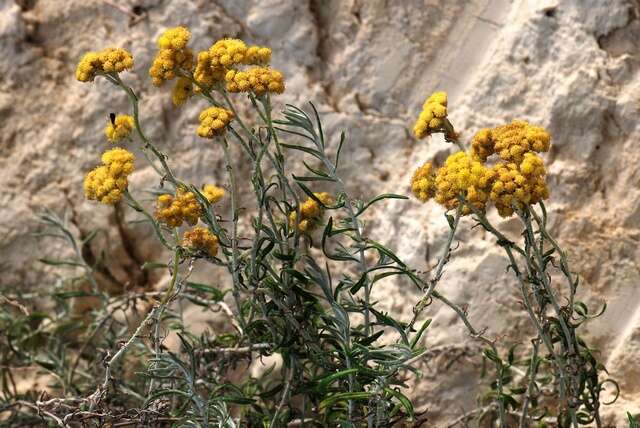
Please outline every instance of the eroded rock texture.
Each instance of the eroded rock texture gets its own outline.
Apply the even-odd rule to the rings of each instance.
[[[609,302],[607,314],[587,328],[602,351],[612,376],[619,380],[623,392],[617,404],[604,410],[620,425],[626,410],[640,411],[640,289],[639,285],[640,191],[638,108],[640,101],[639,53],[640,5],[636,0],[449,0],[217,0],[128,0],[108,1],[50,0],[4,0],[0,5],[0,252],[3,285],[25,288],[39,287],[52,276],[35,261],[46,252],[56,251],[49,245],[44,249],[32,236],[35,214],[46,208],[70,212],[79,231],[103,227],[115,284],[143,281],[137,273],[138,262],[163,257],[148,228],[125,223],[110,208],[83,200],[81,183],[84,172],[93,167],[105,145],[101,132],[109,112],[125,112],[128,100],[103,80],[91,85],[74,81],[74,66],[84,51],[119,44],[135,54],[135,72],[123,75],[141,94],[142,119],[150,137],[169,153],[182,178],[196,182],[222,181],[224,176],[220,153],[195,136],[199,103],[176,109],[170,104],[169,88],[153,89],[147,75],[157,35],[168,26],[186,25],[193,31],[193,48],[202,49],[221,36],[239,37],[274,48],[274,64],[286,73],[287,91],[278,102],[317,102],[331,135],[344,128],[349,132],[343,174],[353,193],[365,199],[381,192],[408,193],[408,181],[415,166],[429,158],[444,159],[450,148],[438,138],[417,144],[409,131],[425,97],[436,88],[450,92],[450,118],[466,140],[479,128],[522,118],[547,127],[553,135],[553,149],[546,156],[550,171],[552,230],[569,251],[574,269],[583,276],[581,298],[593,305]],[[506,261],[490,239],[465,220],[459,246],[440,286],[453,301],[468,304],[471,321],[505,343],[522,339],[531,330],[520,310],[514,281],[505,271]],[[446,223],[438,206],[414,202],[388,202],[368,219],[370,235],[391,246],[416,268],[425,270],[434,264],[445,239]],[[448,369],[436,356],[423,364],[424,377],[414,384],[418,406],[430,408],[435,426],[442,426],[472,407],[480,387],[474,383],[478,360],[464,357]],[[450,310],[434,305],[430,310],[434,321],[427,343],[462,348],[475,345]],[[394,311],[408,316],[419,295],[405,285],[390,284],[376,294]],[[151,170],[138,169],[131,178],[133,191],[156,184]],[[513,223],[496,219],[503,229],[517,232]],[[130,237],[134,248],[124,247],[122,236]]]

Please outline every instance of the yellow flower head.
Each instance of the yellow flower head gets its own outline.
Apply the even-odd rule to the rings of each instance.
[[[203,51],[198,54],[197,61],[194,73],[194,78],[199,85],[209,87],[215,83],[224,81],[226,75],[230,69],[241,64],[250,65],[266,65],[270,62],[271,56],[271,49],[259,46],[247,46],[242,40],[236,39],[223,39],[218,41],[206,51]]]
[[[197,130],[197,134],[201,137],[206,138],[212,138],[224,134],[228,125],[235,117],[232,111],[217,107],[210,107],[200,113],[199,118],[200,124]]]
[[[224,78],[227,82],[226,89],[230,92],[252,92],[258,96],[262,95],[268,92],[280,94],[284,91],[285,87],[284,82],[284,78],[281,72],[267,67],[253,67],[245,71],[229,70]]]
[[[445,162],[444,166],[437,171],[435,181],[435,200],[448,209],[452,209],[458,206],[459,203],[458,196],[464,196],[468,202],[479,210],[484,210],[489,196],[488,189],[495,175],[491,169],[486,168],[483,164],[478,161],[473,159],[464,152],[458,152],[449,156]],[[461,213],[468,214],[472,211],[466,205]]]
[[[190,225],[195,225],[202,214],[201,208],[196,198],[195,194],[180,187],[176,193],[175,197],[168,194],[160,195],[157,200],[155,216],[159,222],[171,228],[180,227],[185,221]]]
[[[128,176],[134,171],[134,155],[126,150],[119,148],[115,148],[106,152],[102,156],[103,165],[96,168],[87,174],[84,181],[84,189],[86,198],[90,200],[96,200],[106,204],[113,204],[120,200],[128,185]]]
[[[117,147],[103,153],[101,159],[104,165],[108,166],[114,174],[118,174],[122,173],[128,175],[133,172],[134,166],[134,155],[125,149]]]
[[[491,156],[494,152],[494,142],[492,136],[491,129],[487,128],[483,128],[478,131],[474,136],[471,142],[471,150],[472,156],[476,159],[480,160],[481,162],[485,162],[489,156]]]
[[[247,50],[247,46],[242,40],[226,38],[217,41],[209,48],[209,52],[211,59],[211,66],[214,68],[228,68],[234,65],[244,63]]]
[[[84,82],[93,81],[96,75],[110,73],[119,73],[125,70],[130,70],[133,66],[133,57],[129,52],[121,48],[107,48],[99,52],[89,52],[84,55],[78,64],[76,70],[76,77],[78,81]]]
[[[203,189],[202,192],[206,199],[212,204],[216,203],[222,199],[225,195],[225,191],[223,188],[216,186],[212,184],[206,184]]]
[[[253,65],[264,65],[268,64],[271,58],[271,49],[259,46],[247,46],[243,40],[226,38],[217,41],[208,49],[211,59],[211,66],[215,68],[221,68],[228,69],[236,65],[242,64]]]
[[[310,197],[300,205],[300,220],[298,223],[298,230],[303,233],[311,231],[320,221],[324,213],[324,207],[311,197]],[[314,196],[321,201],[324,206],[329,205],[333,203],[333,198],[329,193],[325,192],[314,193]],[[295,226],[297,214],[295,211],[289,214],[289,227],[294,228]]]
[[[429,96],[423,105],[423,108],[415,124],[413,130],[415,135],[419,140],[435,132],[443,131],[447,114],[447,96],[446,92],[436,92]]]
[[[174,79],[176,76],[176,71],[182,69],[187,70],[191,70],[193,66],[193,53],[187,48],[178,51],[167,49],[163,49],[158,52],[154,59],[151,67],[149,70],[149,74],[152,79],[152,83],[156,86],[160,86],[166,81]]]
[[[270,48],[257,46],[251,46],[247,48],[243,62],[243,64],[252,65],[266,65],[270,63],[271,57],[272,52]]]
[[[214,67],[212,64],[212,57],[208,51],[203,51],[198,54],[196,66],[194,72],[194,78],[197,83],[203,86],[208,87],[212,86],[214,83],[223,81],[227,70],[221,67]]]
[[[160,36],[157,42],[159,50],[154,59],[151,67],[149,73],[155,86],[161,86],[165,81],[174,79],[178,70],[185,70],[190,71],[193,67],[193,52],[186,46],[191,36],[189,30],[184,27],[175,27],[167,30]]]
[[[549,150],[550,146],[550,134],[542,127],[531,125],[528,122],[520,120],[514,120],[512,123],[491,129],[483,129],[477,133],[472,142],[472,152],[474,156],[481,160],[486,160],[491,154],[496,153],[504,161],[519,164],[523,159],[525,153],[532,152],[545,152]]]
[[[490,192],[490,199],[495,205],[500,215],[504,217],[508,217],[512,215],[515,208],[522,209],[525,205],[529,205],[537,203],[549,197],[549,193],[545,180],[546,171],[542,159],[536,154],[529,152],[523,156],[523,160],[519,165],[512,162],[501,162],[494,167],[495,180],[492,184]]]
[[[191,37],[191,33],[187,28],[182,26],[175,27],[165,30],[157,40],[157,45],[159,49],[164,49],[177,51],[185,48],[187,44]]]
[[[193,89],[193,85],[191,81],[187,78],[183,77],[179,77],[176,81],[173,88],[172,93],[172,101],[175,106],[180,106],[184,104],[188,98],[192,95]]]
[[[205,252],[209,257],[215,257],[218,251],[218,238],[207,229],[202,227],[194,227],[194,228],[185,232],[183,236],[182,246],[183,246],[192,250],[201,251]]]
[[[431,198],[435,196],[435,176],[431,162],[425,162],[421,167],[417,169],[411,179],[411,190],[416,197],[423,202],[427,202]]]
[[[107,125],[104,130],[105,135],[109,142],[115,143],[129,136],[134,128],[134,120],[132,116],[126,115],[117,115],[113,121],[109,120]]]

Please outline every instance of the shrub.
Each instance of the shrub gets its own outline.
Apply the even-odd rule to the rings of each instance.
[[[131,115],[111,115],[104,133],[110,143],[123,145],[103,152],[100,165],[86,175],[84,188],[87,200],[134,210],[171,255],[170,263],[146,262],[142,268],[166,272],[170,279],[164,290],[135,289],[117,295],[102,284],[109,262],[95,254],[97,231],[77,235],[67,219],[49,211],[41,216],[44,234],[66,241],[75,255],[69,259],[42,259],[46,264],[73,269],[50,290],[40,292],[52,301],[50,312],[38,312],[32,296],[11,293],[1,315],[3,397],[0,412],[17,423],[36,423],[41,418],[59,425],[118,426],[383,426],[428,424],[429,413],[415,411],[406,378],[419,374],[416,364],[430,353],[424,339],[431,322],[425,315],[435,299],[453,310],[482,351],[489,381],[476,409],[461,415],[457,422],[507,427],[600,425],[601,392],[608,383],[617,391],[617,384],[604,376],[600,356],[578,333],[584,323],[599,316],[576,298],[579,282],[564,251],[549,232],[544,200],[549,196],[541,154],[550,148],[549,132],[522,120],[476,133],[467,151],[447,116],[447,93],[437,91],[428,98],[413,129],[418,140],[440,132],[456,150],[439,168],[429,160],[414,173],[410,188],[420,202],[434,200],[446,208],[447,240],[437,265],[426,275],[409,266],[393,250],[369,237],[362,217],[385,200],[406,203],[407,196],[385,193],[363,201],[350,194],[340,174],[342,149],[349,140],[344,132],[335,138],[325,134],[320,116],[312,103],[303,109],[288,104],[281,115],[275,115],[272,100],[286,89],[284,75],[270,65],[271,49],[223,38],[196,55],[188,46],[191,33],[184,27],[168,29],[158,40],[158,52],[149,71],[154,85],[174,84],[171,99],[177,107],[195,98],[207,103],[193,132],[209,143],[201,150],[219,150],[226,165],[226,183],[186,183],[171,166],[170,158],[144,134],[137,94],[120,75],[133,67],[133,55],[120,48],[88,53],[81,59],[75,75],[82,83],[104,78],[131,100]],[[516,346],[507,346],[472,324],[464,307],[447,298],[439,283],[453,253],[456,233],[463,223],[484,228],[503,250],[520,293],[522,307],[533,328],[534,336]],[[422,292],[410,319],[399,319],[372,298],[372,290],[390,278]],[[56,397],[18,392],[10,368],[37,366],[51,375]],[[145,189],[130,189],[128,178],[140,161],[126,145],[137,147],[158,175],[154,207],[138,199]],[[185,303],[222,312],[228,321],[220,329],[196,335],[186,325],[182,311]],[[502,217],[514,217],[522,228],[521,239],[509,239],[485,214],[494,205]],[[224,270],[229,278],[206,284],[190,281],[190,275],[206,263]],[[230,156],[230,144],[237,144],[251,164],[250,175],[238,176],[238,160]],[[268,356],[279,362],[258,373],[245,368]],[[169,349],[164,343],[168,329],[179,336],[179,348]],[[83,298],[89,315],[75,317],[73,304]],[[246,98],[252,114],[245,118],[235,104]],[[254,206],[240,206],[240,192],[251,192]],[[305,169],[305,175],[292,174],[292,164]]]

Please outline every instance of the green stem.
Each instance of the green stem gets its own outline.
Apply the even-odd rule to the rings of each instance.
[[[560,262],[561,270],[566,278],[570,289],[569,304],[570,310],[573,310],[573,304],[577,286],[576,287],[577,281],[573,276],[571,272],[566,254],[554,238],[551,237],[546,227],[546,209],[542,200],[539,204],[543,213],[544,217],[542,220],[533,208],[529,209],[536,222],[543,237],[549,241],[560,257]]]
[[[238,240],[238,211],[237,200],[238,192],[234,169],[231,162],[227,140],[224,137],[220,143],[223,149],[227,172],[229,176],[230,186],[231,211],[232,217],[232,236],[231,240],[232,250],[232,276],[234,281],[233,294],[238,313],[239,321],[244,332],[246,326],[239,292],[241,285],[239,275],[239,263]]]
[[[180,251],[178,246],[176,248],[173,259],[172,272],[172,277],[169,285],[165,293],[162,298],[160,303],[161,307],[164,307],[170,299],[174,289],[177,282],[179,266],[180,256]]]
[[[474,213],[477,219],[484,228],[498,238],[498,243],[506,252],[513,270],[519,283],[525,307],[531,320],[536,328],[539,336],[543,341],[548,351],[552,356],[556,362],[560,379],[560,392],[561,400],[566,400],[566,394],[571,392],[571,385],[567,379],[567,370],[565,362],[555,351],[551,339],[547,336],[534,311],[529,298],[525,282],[522,273],[519,268],[513,252],[514,249],[520,253],[528,260],[527,253],[514,243],[509,240],[491,224],[483,213],[479,211],[471,204],[466,204]],[[575,410],[569,405],[569,412],[573,421],[576,420]],[[573,426],[578,426],[575,422]]]
[[[536,380],[537,370],[539,365],[537,361],[538,357],[539,339],[532,340],[533,351],[530,359],[529,376],[529,381],[526,393],[523,401],[522,408],[522,412],[519,423],[519,428],[527,428],[528,424],[527,415],[528,417],[528,407],[536,385]]]
[[[370,304],[371,284],[368,273],[369,271],[365,256],[365,249],[363,245],[366,241],[363,236],[363,232],[360,221],[358,220],[353,208],[354,200],[348,194],[343,180],[338,176],[336,167],[332,161],[325,155],[324,147],[319,143],[315,143],[322,154],[322,160],[330,176],[336,184],[340,193],[344,195],[345,201],[345,207],[355,236],[355,240],[357,244],[358,259],[358,263],[361,276],[364,276],[364,283],[363,287],[364,293],[364,319],[365,335],[368,336],[371,334],[370,319]]]
[[[530,217],[528,216],[526,211],[524,215],[520,215],[521,220],[525,226],[526,232],[528,236],[537,261],[537,273],[551,302],[561,326],[563,332],[565,336],[566,345],[568,348],[571,354],[575,353],[574,338],[570,332],[565,319],[564,315],[554,294],[547,274],[544,269],[544,264],[543,257],[539,250],[539,248],[535,243],[535,237],[532,226]]]

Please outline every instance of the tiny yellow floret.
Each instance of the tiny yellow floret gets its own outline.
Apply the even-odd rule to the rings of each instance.
[[[219,107],[210,107],[200,113],[199,118],[200,124],[197,130],[197,134],[201,137],[210,139],[225,133],[228,125],[233,120],[235,116],[233,112]]]
[[[199,226],[185,232],[183,236],[182,245],[187,248],[197,251],[202,251],[210,257],[215,257],[218,251],[218,238],[207,229]]]
[[[104,130],[105,135],[108,141],[112,143],[117,142],[125,138],[130,136],[134,127],[134,118],[129,115],[117,115],[113,121],[109,119],[107,125]]]

